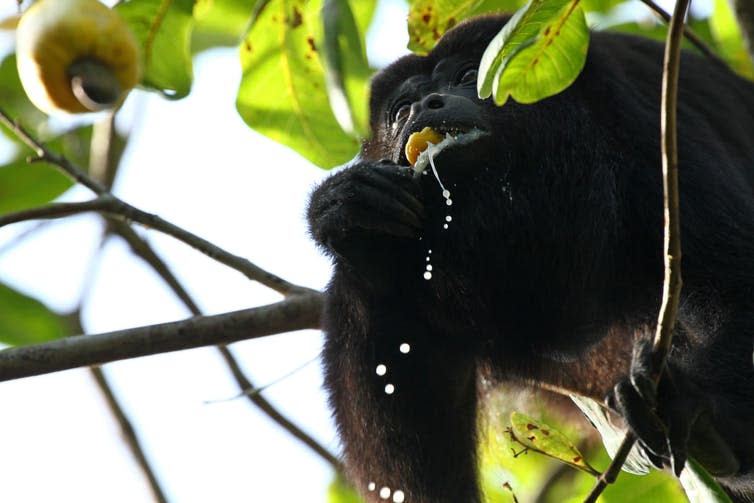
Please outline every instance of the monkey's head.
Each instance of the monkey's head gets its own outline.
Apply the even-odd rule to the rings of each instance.
[[[449,159],[458,155],[462,165],[466,149],[489,149],[492,145],[480,146],[479,142],[494,143],[489,134],[501,113],[491,100],[480,100],[477,95],[477,73],[480,59],[487,44],[498,32],[507,18],[502,16],[490,16],[477,20],[472,24],[462,23],[444,35],[435,48],[426,56],[408,55],[398,60],[376,75],[372,82],[370,106],[370,121],[372,137],[365,142],[361,155],[364,160],[389,159],[400,165],[414,164],[413,154],[407,159],[406,148],[412,135],[430,127],[436,137],[421,138],[422,145],[408,151],[423,150],[426,138],[435,143],[443,140],[443,165],[451,167],[459,163]],[[419,159],[419,170],[423,169],[427,160]]]

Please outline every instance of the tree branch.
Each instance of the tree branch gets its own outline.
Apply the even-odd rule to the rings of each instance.
[[[47,343],[11,348],[0,351],[0,381],[4,381],[91,365],[97,365],[119,360],[205,346],[224,344],[298,330],[319,328],[322,305],[322,295],[315,290],[291,295],[283,301],[274,304],[212,316],[196,317],[181,321],[79,337],[71,337]]]
[[[152,267],[191,312],[196,316],[201,315],[200,309],[166,264],[152,248],[148,243],[141,238],[125,223],[118,221],[110,221],[111,230],[126,240],[134,253]],[[272,420],[308,447],[336,470],[342,473],[342,466],[338,458],[280,412],[258,392],[247,396],[251,403],[257,407]],[[231,351],[225,346],[218,346],[218,350],[241,391],[255,389],[255,385],[251,381],[242,371]]]
[[[156,503],[167,503],[168,501],[154,470],[149,462],[141,443],[131,422],[112,389],[104,372],[101,367],[89,367],[88,370],[104,399],[105,403],[113,418],[120,427],[123,438],[139,468],[145,477]],[[77,309],[66,317],[75,333],[83,333],[83,328],[81,322],[81,310]]]
[[[140,469],[147,479],[148,484],[157,503],[167,503],[167,499],[162,489],[158,479],[147,458],[131,422],[115,396],[107,379],[102,368],[94,366],[89,368],[90,373],[94,379],[107,404],[108,408],[120,427],[123,435]]]
[[[167,234],[189,245],[211,258],[242,273],[250,279],[258,282],[285,295],[305,293],[308,289],[290,283],[275,275],[260,268],[245,258],[229,253],[210,242],[191,233],[153,214],[148,213],[130,205],[110,193],[105,185],[90,177],[66,158],[50,150],[0,108],[0,122],[8,127],[28,146],[37,153],[37,160],[47,162],[57,167],[70,177],[91,190],[98,196],[94,201],[99,201],[102,207],[95,210],[103,214],[129,221],[133,221]],[[49,205],[46,210],[40,210],[42,214],[38,218],[56,218],[67,215],[45,213],[51,211]],[[17,213],[5,217],[5,224],[20,221]],[[80,211],[94,211],[95,209],[80,209]],[[30,219],[27,214],[26,220]]]
[[[701,52],[706,56],[717,61],[722,61],[720,57],[688,26],[684,24],[683,29],[683,33],[688,40]],[[671,19],[671,15],[660,6],[652,0],[641,0],[641,2],[648,6],[652,10],[663,19],[666,23],[670,23]]]
[[[676,111],[680,62],[680,48],[685,16],[691,0],[678,0],[670,24],[665,47],[663,69],[661,115],[661,140],[664,205],[664,258],[665,272],[663,284],[663,295],[653,347],[652,362],[652,376],[655,382],[659,381],[671,346],[682,284],[681,273],[681,255],[677,140]],[[584,502],[593,503],[609,484],[614,482],[636,440],[634,433],[628,432],[609,467],[598,479],[594,487]]]
[[[101,196],[94,199],[83,202],[61,203],[54,203],[39,207],[29,209],[7,214],[0,216],[0,227],[24,221],[62,218],[89,212],[104,212],[110,205],[113,202],[111,197],[107,196]]]

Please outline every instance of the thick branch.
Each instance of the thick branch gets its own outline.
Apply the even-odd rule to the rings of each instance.
[[[42,344],[10,348],[0,351],[0,381],[9,380],[86,366],[101,364],[119,360],[205,346],[224,344],[302,329],[319,328],[322,305],[322,296],[319,292],[311,291],[306,293],[291,295],[283,301],[270,305],[212,316],[196,317],[181,321],[80,337],[73,337]]]
[[[662,87],[661,120],[661,140],[664,204],[664,258],[665,272],[663,286],[663,295],[653,347],[652,376],[656,383],[660,379],[671,345],[682,283],[681,276],[681,255],[677,144],[676,111],[680,62],[680,48],[685,16],[691,0],[678,0],[671,21],[665,47]],[[599,496],[610,483],[614,482],[630,451],[636,440],[635,434],[627,433],[610,466],[598,479],[593,489],[584,501],[588,503],[595,502]]]
[[[128,242],[133,252],[152,267],[195,316],[202,315],[198,306],[164,261],[155,252],[149,244],[142,239],[125,223],[118,221],[110,221],[111,229]],[[254,393],[247,396],[249,400],[273,421],[283,428],[327,462],[332,465],[334,469],[342,473],[343,468],[337,457],[280,412],[264,397],[259,393]],[[255,389],[254,385],[241,369],[229,348],[225,346],[218,346],[218,350],[241,391]]]

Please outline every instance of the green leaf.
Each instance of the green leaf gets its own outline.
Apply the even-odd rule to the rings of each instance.
[[[318,166],[328,168],[345,162],[353,157],[361,144],[357,138],[347,135],[338,124],[330,107],[326,89],[323,65],[320,60],[319,43],[315,37],[320,30],[319,17],[321,1],[290,0],[272,0],[264,9],[241,46],[240,53],[243,74],[237,98],[237,108],[242,118],[249,126],[270,138],[291,148]]]
[[[322,10],[323,30],[323,51],[325,66],[325,81],[331,108],[341,128],[348,134],[364,137],[368,134],[368,104],[366,90],[371,71],[368,64],[363,42],[365,37],[364,32],[360,30],[347,0],[325,0]],[[361,3],[374,5],[374,1]]]
[[[328,487],[327,499],[328,503],[362,503],[362,500],[350,484],[348,484],[341,476],[336,476],[332,483]]]
[[[70,330],[64,318],[53,312],[42,303],[3,284],[0,284],[0,322],[0,343],[11,345],[23,345],[44,342],[62,338],[70,334]]]
[[[257,0],[195,0],[193,14],[195,21],[194,29],[192,33],[192,51],[196,52],[213,47],[222,46],[237,46],[241,41]]]
[[[580,470],[598,476],[599,472],[590,465],[581,453],[566,436],[559,431],[524,414],[513,411],[511,415],[511,433],[515,440],[525,447],[549,456]]]
[[[29,163],[25,158],[29,150],[25,147],[21,147],[17,157],[7,164],[0,167],[0,215],[39,206],[51,202],[72,186],[73,181],[53,166],[43,162]],[[85,169],[88,167],[92,127],[86,126],[69,131],[45,143],[50,150],[60,153],[77,165]],[[116,154],[126,143],[121,136],[115,136]]]
[[[358,31],[362,36],[362,41],[365,39],[363,38],[371,24],[376,7],[376,0],[349,0],[350,9],[356,22]]]
[[[134,32],[141,46],[144,68],[142,82],[144,86],[158,90],[171,99],[179,99],[184,97],[190,92],[192,81],[192,65],[190,43],[193,24],[193,0],[132,0],[118,4],[115,9],[126,21]]]
[[[690,503],[732,503],[729,497],[711,475],[695,461],[692,459],[688,459],[680,478],[681,483]]]
[[[72,181],[50,165],[39,163],[30,164],[24,160],[19,160],[5,166],[0,167],[0,215],[39,206],[50,202],[60,195],[73,185]]]
[[[482,0],[409,0],[409,7],[408,21],[409,41],[408,48],[418,54],[426,54],[431,50],[443,34],[459,22],[477,12],[477,8],[482,4]]]
[[[493,94],[496,103],[504,104],[510,96],[520,103],[532,103],[561,92],[573,82],[583,68],[588,48],[589,34],[583,12],[578,5],[579,0],[531,0],[524,8],[520,9],[491,42],[482,57],[479,70],[478,91],[480,97],[486,98]]]

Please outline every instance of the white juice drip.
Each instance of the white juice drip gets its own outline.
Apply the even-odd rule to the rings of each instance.
[[[430,254],[431,256],[433,250],[429,249],[425,258],[426,264],[425,271],[423,275],[423,276],[425,280],[429,280],[433,277],[431,272],[433,268],[431,263],[431,259]]]
[[[442,150],[443,143],[447,140],[453,140],[448,133],[445,140],[436,146],[435,144],[429,143],[425,153],[433,174],[439,185],[442,191],[442,195],[445,200],[446,206],[448,207],[452,206],[453,202],[451,198],[451,192],[443,185],[434,161],[434,156]],[[426,258],[427,263],[423,275],[424,279],[428,280],[432,279],[432,273],[433,267],[430,260],[431,249]],[[453,217],[449,214],[445,216],[445,222],[442,229],[447,230]],[[422,173],[427,174],[426,170]]]

